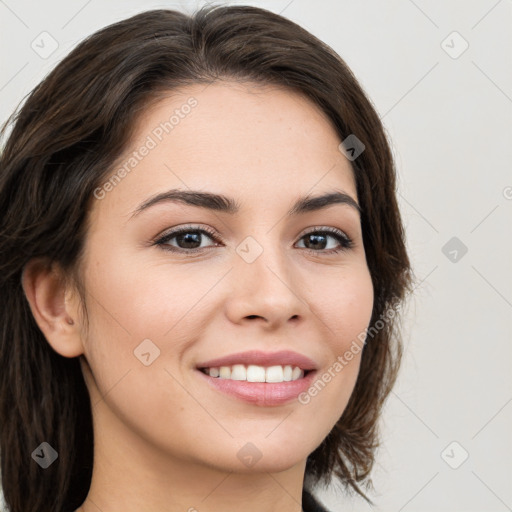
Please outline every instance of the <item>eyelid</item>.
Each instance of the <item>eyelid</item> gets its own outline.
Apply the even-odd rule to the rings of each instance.
[[[207,226],[203,226],[194,224],[185,225],[170,229],[165,231],[161,234],[156,237],[153,244],[160,244],[165,240],[171,239],[175,237],[184,232],[191,232],[193,231],[198,232],[205,233],[216,242],[220,242],[224,243],[223,239],[214,229]],[[191,248],[188,252],[193,251]]]
[[[298,236],[300,238],[311,233],[321,233],[325,232],[339,235],[344,237],[348,240],[352,239],[341,229],[328,226],[315,226],[311,228],[308,228]]]

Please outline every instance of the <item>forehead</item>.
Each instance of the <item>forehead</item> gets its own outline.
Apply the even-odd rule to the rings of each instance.
[[[173,188],[201,190],[233,196],[241,205],[265,202],[269,205],[274,201],[286,207],[297,197],[306,194],[341,188],[356,198],[355,184],[351,165],[338,149],[340,139],[328,117],[311,101],[297,92],[280,87],[250,83],[216,82],[209,84],[195,84],[173,91],[150,106],[139,117],[134,134],[128,148],[113,167],[112,172],[124,168],[122,179],[116,181],[99,205],[100,209],[121,209],[126,216],[144,199],[151,195]]]

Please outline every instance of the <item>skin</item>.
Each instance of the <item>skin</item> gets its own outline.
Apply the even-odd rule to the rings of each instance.
[[[104,199],[94,201],[82,265],[90,324],[88,331],[80,314],[80,299],[75,289],[59,280],[60,269],[54,265],[50,271],[35,260],[26,265],[22,283],[37,322],[53,349],[65,357],[79,357],[93,407],[95,454],[91,488],[80,512],[190,511],[219,512],[260,511],[299,512],[306,459],[323,440],[344,411],[356,381],[361,358],[358,353],[306,406],[295,400],[280,406],[268,407],[247,403],[210,388],[194,368],[198,362],[253,348],[265,351],[294,350],[316,361],[321,376],[369,324],[374,297],[357,210],[345,204],[335,204],[324,209],[290,217],[285,214],[299,197],[341,190],[358,201],[351,164],[337,147],[341,141],[326,116],[311,101],[292,91],[262,85],[217,82],[206,87],[198,84],[175,91],[143,113],[134,137],[120,163],[141,146],[155,127],[193,96],[199,103]],[[174,188],[220,193],[235,199],[242,208],[236,216],[175,202],[162,202],[130,218],[137,206],[153,195]],[[218,243],[204,234],[201,239],[202,252],[177,254],[151,244],[160,235],[186,223],[213,229],[224,240]],[[353,240],[353,247],[331,255],[326,252],[341,245],[329,235],[324,246],[307,250],[305,234],[325,227],[337,228]],[[134,349],[146,338],[160,349],[160,355],[147,367],[134,356]],[[238,245],[250,235],[264,250],[250,265],[235,251]],[[250,468],[242,464],[236,453],[249,442],[256,446],[262,458]],[[167,243],[179,247],[177,238]]]

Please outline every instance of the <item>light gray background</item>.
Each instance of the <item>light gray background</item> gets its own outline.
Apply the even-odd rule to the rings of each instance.
[[[406,355],[399,381],[389,400],[383,418],[383,444],[373,476],[377,493],[371,494],[381,511],[512,511],[512,378],[512,236],[512,4],[511,0],[453,1],[338,1],[276,0],[237,2],[260,6],[289,17],[332,46],[347,61],[374,103],[391,137],[399,171],[399,196],[407,232],[409,250],[420,284],[407,312],[405,328]],[[190,11],[204,2],[187,1],[162,3],[137,0],[84,0],[32,2],[25,0],[0,0],[0,121],[4,121],[17,104],[80,40],[103,26],[149,8],[166,7]],[[333,487],[320,495],[332,512],[372,510],[362,500],[345,498]],[[44,30],[50,33],[60,46],[44,60],[30,46]],[[458,247],[442,248],[454,236],[469,249],[464,256]],[[467,451],[468,459],[456,469],[449,467],[459,464]]]

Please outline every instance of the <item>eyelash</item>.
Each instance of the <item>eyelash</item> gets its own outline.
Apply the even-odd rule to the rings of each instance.
[[[198,228],[195,226],[186,226],[168,233],[158,238],[152,245],[160,246],[164,250],[176,253],[198,253],[208,248],[181,249],[170,245],[166,242],[168,242],[181,234],[194,232],[204,234],[210,237],[215,243],[222,242],[215,232],[209,228]],[[354,244],[351,238],[338,229],[329,227],[322,227],[308,232],[302,235],[300,239],[312,234],[322,234],[332,236],[340,243],[340,247],[333,249],[316,250],[307,248],[301,248],[311,253],[319,254],[334,254],[351,249]]]

